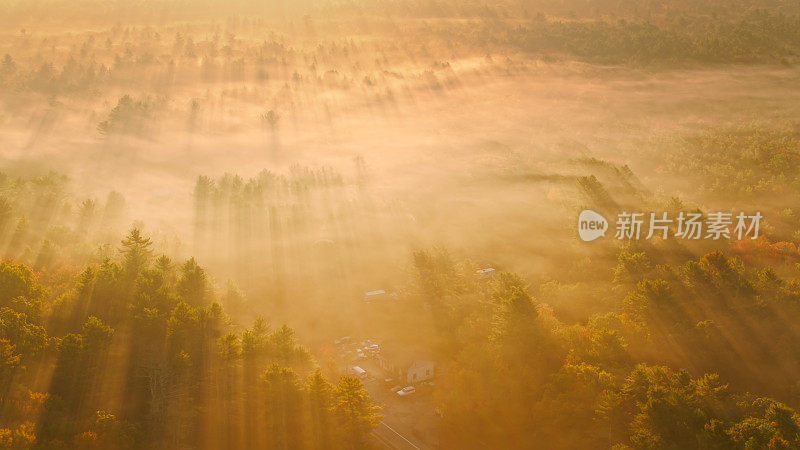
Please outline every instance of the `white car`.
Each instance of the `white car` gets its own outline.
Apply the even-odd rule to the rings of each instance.
[[[408,386],[396,392],[397,395],[402,397],[411,395],[415,393],[417,389],[413,386]]]
[[[364,352],[369,355],[373,356],[377,355],[380,351],[378,344],[373,344],[363,348],[363,352]]]
[[[358,366],[353,366],[350,370],[351,373],[359,378],[363,380],[367,378],[367,372],[362,368]]]

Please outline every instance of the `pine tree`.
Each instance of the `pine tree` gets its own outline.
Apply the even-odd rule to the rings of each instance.
[[[151,248],[152,244],[150,238],[144,238],[138,228],[133,228],[122,242],[122,247],[120,251],[124,256],[124,265],[125,271],[129,278],[135,279],[138,275],[141,269],[145,268],[149,260],[153,250]]]

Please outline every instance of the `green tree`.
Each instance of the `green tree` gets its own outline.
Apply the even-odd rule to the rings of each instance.
[[[370,432],[378,425],[382,416],[379,413],[380,407],[376,405],[359,379],[352,376],[343,376],[339,381],[334,390],[333,409],[339,428],[339,438],[344,447],[353,449],[365,447]]]
[[[206,272],[197,263],[193,257],[185,262],[181,268],[181,274],[178,283],[178,291],[184,301],[192,305],[199,306],[205,304],[208,290]]]
[[[124,261],[123,266],[127,275],[134,280],[139,273],[148,263],[152,253],[152,244],[150,238],[145,238],[139,229],[133,227],[126,238],[122,240],[122,247],[120,251],[124,256]]]
[[[302,407],[303,391],[297,374],[289,368],[283,367],[278,364],[273,364],[263,373],[262,380],[265,384],[268,408],[272,431],[272,447],[278,449],[291,449],[304,447]]]
[[[43,292],[43,288],[35,281],[35,277],[33,271],[28,266],[10,261],[0,261],[0,306],[7,305],[14,299],[21,297],[29,299],[34,299],[39,297]]]
[[[4,405],[10,389],[15,373],[20,366],[21,356],[16,351],[15,347],[6,339],[0,339],[0,406]]]
[[[332,406],[333,396],[333,387],[325,378],[321,373],[320,369],[316,369],[308,378],[306,385],[309,400],[310,418],[311,419],[310,426],[311,431],[313,448],[322,449],[326,449],[331,447],[331,421],[330,414]]]

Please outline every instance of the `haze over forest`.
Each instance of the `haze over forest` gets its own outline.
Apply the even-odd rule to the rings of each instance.
[[[0,0],[0,448],[202,449],[438,449],[713,449],[800,448],[800,3],[795,1],[427,0],[278,1],[156,0],[102,2],[95,0]],[[674,222],[665,238],[616,239],[613,221],[623,212],[682,214],[742,213],[763,215],[758,238],[680,239]],[[589,208],[611,221],[605,236],[589,243],[579,239],[577,216]]]

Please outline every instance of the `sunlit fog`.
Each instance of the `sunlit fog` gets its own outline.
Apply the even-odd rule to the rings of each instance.
[[[780,0],[668,0],[663,2],[594,0],[300,0],[73,0],[0,0],[0,449],[798,449],[800,439],[800,3]]]

